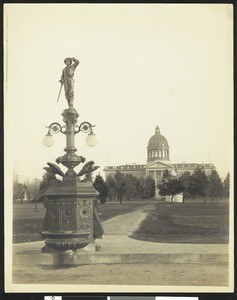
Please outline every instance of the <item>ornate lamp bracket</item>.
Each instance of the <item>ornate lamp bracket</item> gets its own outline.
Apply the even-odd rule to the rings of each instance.
[[[75,134],[79,133],[81,130],[83,133],[87,133],[92,132],[92,128],[96,126],[91,124],[92,123],[87,122],[83,122],[79,125],[75,125]]]
[[[55,122],[52,123],[48,126],[45,127],[48,128],[48,133],[52,133],[55,134],[59,132],[64,133],[62,134],[66,134],[66,125],[61,126],[59,123]]]

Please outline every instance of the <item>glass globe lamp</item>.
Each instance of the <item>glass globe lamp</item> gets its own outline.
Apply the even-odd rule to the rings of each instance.
[[[86,144],[91,147],[94,147],[97,143],[97,139],[95,134],[91,131],[88,135],[86,139]]]
[[[43,144],[47,147],[51,147],[54,143],[52,135],[49,133],[47,133],[43,139]]]

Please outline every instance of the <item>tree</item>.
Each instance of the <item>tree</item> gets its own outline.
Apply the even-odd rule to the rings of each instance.
[[[115,188],[117,196],[118,202],[119,200],[120,204],[122,204],[123,196],[124,196],[126,183],[125,176],[124,174],[118,171],[117,170],[114,176],[115,182]]]
[[[145,181],[145,194],[147,199],[150,199],[154,197],[155,196],[155,192],[156,188],[154,179],[150,177],[147,177]]]
[[[183,194],[184,192],[183,196],[183,200],[184,199],[188,197],[190,197],[189,188],[190,187],[191,173],[188,171],[185,172],[179,177],[180,181],[181,182],[184,189]]]
[[[111,201],[112,197],[117,196],[118,202],[119,200],[121,205],[122,203],[123,197],[126,196],[127,200],[134,199],[132,198],[143,199],[149,199],[154,197],[155,195],[155,182],[151,177],[145,178],[147,179],[141,178],[137,178],[131,174],[126,174],[126,175],[118,171],[117,171],[114,176],[111,175],[107,177],[106,182],[108,189],[108,198],[109,196]]]
[[[39,185],[39,195],[41,195],[49,186],[51,182],[52,178],[51,174],[47,172],[46,171],[43,175],[42,179]]]
[[[40,180],[36,178],[33,180],[29,180],[25,181],[25,185],[27,190],[28,197],[30,200],[35,199],[38,195],[38,187]]]
[[[207,177],[205,173],[201,168],[197,168],[191,176],[190,181],[189,189],[188,190],[191,195],[198,196],[202,196],[203,198],[203,202],[206,203],[206,198],[208,185],[208,181]]]
[[[223,187],[221,179],[219,175],[216,170],[212,170],[210,175],[208,177],[208,193],[210,197],[212,197],[213,200],[217,198],[218,197],[220,197],[223,191]]]
[[[26,192],[26,188],[25,184],[19,181],[19,175],[18,175],[16,170],[14,168],[13,175],[13,201],[20,200],[21,200],[21,204],[23,203],[24,193]]]
[[[141,183],[141,179],[137,178],[136,181],[136,186],[135,184],[136,188],[137,197],[139,200],[142,199],[143,195],[143,188]]]
[[[100,201],[101,205],[102,204],[106,203],[107,198],[108,188],[102,176],[98,175],[97,175],[93,183],[93,187],[99,192],[99,196],[98,197]]]
[[[113,198],[114,200],[116,196],[115,181],[114,177],[111,175],[110,175],[106,178],[106,182],[105,180],[108,189],[107,194],[107,196],[110,200],[110,202]]]
[[[162,180],[166,180],[164,181],[171,179],[171,177],[169,172],[166,168],[163,173],[163,175]]]
[[[126,174],[125,177],[126,184],[125,189],[125,193],[127,200],[131,200],[129,199],[133,198],[137,197],[138,192],[136,186],[137,182],[137,178],[131,174]]]
[[[145,199],[147,198],[146,189],[146,179],[142,177],[139,181],[140,189],[140,197],[141,199]],[[137,185],[138,187],[138,184]]]
[[[19,199],[23,199],[24,193],[24,186],[23,184],[18,182],[18,179],[15,179],[13,183],[13,200],[15,201]]]
[[[171,196],[171,202],[173,202],[173,199],[174,195],[182,193],[184,191],[184,187],[183,187],[182,183],[179,178],[174,178],[163,182],[162,184],[158,185],[159,190],[159,194],[162,196],[167,196],[167,195]]]
[[[223,182],[223,192],[226,197],[229,198],[229,191],[230,177],[230,173],[228,172]]]
[[[137,182],[137,187],[139,187],[138,194],[139,192],[139,197],[142,199],[150,199],[154,197],[155,195],[155,191],[156,187],[155,186],[155,181],[150,177],[146,177],[148,178],[141,178],[139,184]]]

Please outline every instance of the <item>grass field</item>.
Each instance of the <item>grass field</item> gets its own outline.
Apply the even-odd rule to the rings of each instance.
[[[41,202],[37,204],[37,209],[35,212],[35,204],[29,203],[25,203],[23,204],[15,204],[13,208],[13,243],[17,243],[35,241],[41,240],[40,233],[39,233],[45,214],[46,210]],[[118,215],[125,214],[137,209],[142,206],[146,203],[152,203],[148,201],[134,201],[126,202],[126,201],[121,205],[117,202],[113,202],[112,204],[109,202],[104,205],[99,206],[97,210],[100,218],[102,222]]]
[[[139,229],[133,233],[132,238],[148,241],[172,243],[208,243],[212,244],[219,243],[229,243],[229,206],[227,202],[210,202],[205,204],[203,203],[194,203],[157,203],[156,207],[153,211],[149,211],[146,219],[141,224]]]
[[[213,202],[204,204],[202,203],[159,203],[155,201],[131,201],[125,202],[121,205],[117,202],[107,203],[98,207],[99,218],[102,222],[118,215],[128,213],[137,209],[144,209],[148,214],[147,218],[141,223],[140,227],[131,237],[136,239],[149,241],[160,242],[191,243],[228,243],[229,230],[228,221],[229,210],[227,202],[213,203]],[[25,203],[22,205],[18,204],[14,205],[13,218],[13,242],[16,243],[41,240],[39,231],[45,214],[45,209],[42,204],[37,204],[37,211],[34,210],[34,204]],[[145,204],[150,204],[145,208],[143,208]]]

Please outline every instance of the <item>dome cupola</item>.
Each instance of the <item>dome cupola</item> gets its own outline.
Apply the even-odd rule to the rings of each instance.
[[[168,143],[166,139],[160,132],[160,128],[157,126],[156,125],[155,132],[155,133],[149,140],[147,148],[147,162],[150,162],[158,160],[163,161],[170,161],[169,156],[169,147]]]

